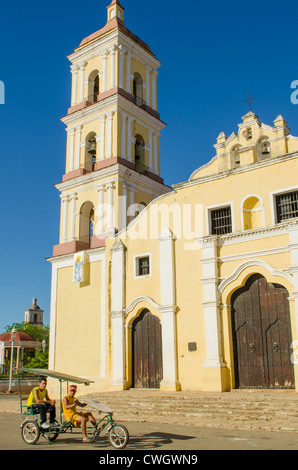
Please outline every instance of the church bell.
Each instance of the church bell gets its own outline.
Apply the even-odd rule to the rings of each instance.
[[[262,146],[262,155],[266,155],[270,153],[269,149],[269,145],[267,141],[265,141]]]
[[[90,143],[92,144],[91,145],[88,151],[89,154],[94,155],[96,154],[96,142],[94,141]]]

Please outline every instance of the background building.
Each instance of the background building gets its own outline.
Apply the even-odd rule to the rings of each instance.
[[[28,324],[40,326],[43,326],[43,318],[44,310],[40,309],[40,308],[37,304],[37,298],[33,298],[32,300],[32,304],[25,312],[25,323]]]

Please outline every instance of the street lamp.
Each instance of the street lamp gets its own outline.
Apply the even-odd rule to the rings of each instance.
[[[11,387],[12,389],[12,379],[13,361],[13,355],[14,341],[16,337],[17,331],[15,328],[14,326],[11,332],[11,352],[10,369],[9,386],[8,393],[10,393],[12,392]]]
[[[46,346],[46,342],[45,337],[42,342],[42,346],[43,354],[45,352]]]

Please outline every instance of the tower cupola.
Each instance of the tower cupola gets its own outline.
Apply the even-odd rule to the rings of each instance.
[[[122,7],[119,1],[120,0],[113,0],[111,4],[107,7],[107,21],[109,21],[116,17],[117,18],[123,21],[124,21],[124,7]]]

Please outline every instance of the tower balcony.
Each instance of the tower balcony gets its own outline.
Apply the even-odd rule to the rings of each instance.
[[[106,91],[100,93],[96,92],[84,98],[85,99],[81,102],[68,108],[68,115],[72,114],[76,112],[95,105],[108,98],[116,94],[119,94],[125,98],[153,116],[158,119],[160,119],[160,114],[155,110],[148,105],[144,99],[140,97],[127,92],[122,88],[118,87],[114,87]]]
[[[149,167],[140,161],[137,155],[135,162],[128,161],[121,157],[116,156],[112,157],[97,161],[98,160],[93,159],[80,165],[77,169],[71,171],[63,175],[62,181],[65,182],[78,177],[96,172],[103,169],[117,164],[121,164],[126,167],[152,179],[158,182],[163,184],[164,180],[158,175],[150,171]]]

